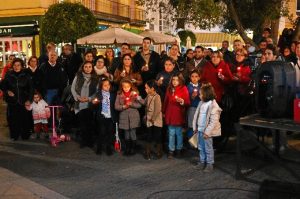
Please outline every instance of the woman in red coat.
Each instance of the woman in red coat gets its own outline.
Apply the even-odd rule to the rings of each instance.
[[[216,95],[216,101],[220,104],[225,89],[225,85],[230,83],[232,81],[233,77],[233,76],[228,65],[222,58],[222,53],[219,51],[214,51],[211,57],[211,61],[206,64],[203,68],[202,77],[201,75],[201,80],[203,83],[208,82],[210,82],[214,88]]]
[[[169,151],[168,158],[173,158],[174,153],[175,149],[180,152],[182,152],[183,143],[182,128],[185,122],[186,117],[185,116],[186,107],[190,105],[189,93],[187,88],[184,84],[184,78],[180,73],[176,73],[176,74],[172,76],[169,86],[166,92],[163,109],[163,113],[165,114],[165,122],[168,127],[169,135]],[[175,135],[177,139],[177,145],[175,146]]]
[[[251,70],[250,65],[246,64],[245,60],[248,54],[246,50],[244,49],[238,49],[240,50],[236,51],[235,64],[231,67],[231,71],[233,74],[233,80],[234,82],[232,92],[236,93],[235,94],[234,101],[234,121],[236,122],[239,120],[240,116],[243,116],[247,114],[251,107],[251,98],[249,97],[251,94],[248,88],[249,88],[249,83],[251,80]]]

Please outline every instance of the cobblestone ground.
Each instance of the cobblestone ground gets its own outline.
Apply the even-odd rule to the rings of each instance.
[[[264,160],[261,156],[251,155],[244,158],[245,169],[253,167],[264,163],[266,166],[249,177],[253,182],[235,179],[235,169],[234,138],[230,143],[227,150],[229,152],[216,155],[216,163],[214,172],[209,174],[205,173],[191,165],[190,161],[195,158],[197,153],[194,151],[188,151],[185,158],[169,160],[165,157],[159,160],[148,161],[144,160],[141,154],[130,157],[125,157],[117,153],[110,157],[104,155],[98,156],[90,148],[79,149],[79,145],[73,141],[61,144],[56,148],[52,148],[47,141],[32,139],[28,141],[19,141],[13,142],[8,139],[8,132],[5,120],[5,106],[1,101],[0,108],[0,166],[39,184],[64,196],[71,198],[186,198],[236,198],[243,199],[258,198],[259,183],[266,179],[293,181],[298,181],[290,173],[269,161]],[[295,172],[299,173],[299,166],[291,164]]]

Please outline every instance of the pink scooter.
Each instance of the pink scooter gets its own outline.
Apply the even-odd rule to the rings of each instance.
[[[53,147],[57,147],[58,143],[61,142],[70,141],[71,139],[69,135],[61,134],[59,137],[56,131],[55,116],[55,108],[61,108],[64,106],[46,106],[49,107],[52,111],[52,136],[50,138],[50,142]]]

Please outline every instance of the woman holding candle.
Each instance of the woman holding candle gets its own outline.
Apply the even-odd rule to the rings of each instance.
[[[77,73],[72,83],[71,90],[73,96],[75,101],[74,107],[76,116],[78,115],[79,126],[81,135],[81,139],[80,146],[82,148],[86,146],[91,147],[93,146],[93,125],[94,127],[93,120],[93,113],[90,108],[90,104],[92,97],[97,92],[98,79],[93,67],[93,63],[89,61],[85,61],[82,65],[80,69]]]
[[[160,72],[157,76],[156,79],[157,85],[159,88],[161,92],[160,94],[163,102],[165,94],[170,81],[171,77],[176,73],[174,69],[175,67],[175,63],[173,59],[168,57],[168,58],[165,59],[164,64],[164,71]]]
[[[108,156],[112,155],[112,145],[114,128],[115,124],[117,121],[116,113],[114,107],[115,99],[115,95],[111,90],[111,84],[109,80],[107,79],[102,79],[99,84],[99,91],[96,93],[95,97],[92,101],[92,102],[95,106],[96,112],[96,121],[97,143],[97,148],[96,152],[97,154],[101,154],[103,145],[104,145],[105,151]]]
[[[136,87],[142,85],[143,82],[142,79],[141,75],[137,72],[133,70],[133,62],[132,58],[130,54],[124,54],[122,58],[122,63],[123,63],[121,67],[117,68],[114,74],[114,83],[118,85],[119,85],[122,79],[125,78],[129,79],[133,84]]]
[[[235,95],[234,100],[235,101],[234,106],[234,121],[236,122],[238,121],[240,116],[245,115],[247,112],[247,107],[249,110],[250,100],[248,86],[251,79],[251,70],[250,66],[245,63],[245,60],[247,56],[247,51],[244,49],[240,49],[235,52],[236,59],[235,57],[236,63],[231,67],[231,71],[233,75],[233,79],[234,83],[232,89],[231,88],[231,93]]]
[[[203,68],[203,70],[201,78],[201,82],[210,82],[214,88],[216,95],[216,100],[220,105],[222,97],[224,93],[225,85],[230,83],[231,82],[233,78],[232,74],[228,65],[223,59],[222,53],[219,51],[214,51],[212,54],[211,59]]]
[[[182,155],[183,141],[182,132],[182,128],[185,123],[186,118],[185,117],[185,113],[186,107],[190,106],[190,100],[188,90],[184,84],[184,80],[182,74],[176,72],[172,77],[168,88],[166,94],[164,101],[163,112],[165,115],[165,122],[168,127],[169,135],[169,151],[168,158],[173,158],[175,149]],[[177,144],[175,147],[175,135],[177,140]]]
[[[127,78],[125,78],[121,80],[120,87],[119,91],[118,91],[115,103],[115,109],[120,112],[119,115],[119,128],[125,131],[125,142],[126,146],[125,150],[124,155],[134,155],[135,153],[136,139],[137,141],[136,133],[136,129],[141,126],[140,125],[140,115],[138,109],[142,107],[138,100],[138,93],[137,89],[133,86],[133,84],[131,80]]]

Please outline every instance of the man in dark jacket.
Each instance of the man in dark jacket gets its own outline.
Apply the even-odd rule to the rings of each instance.
[[[62,92],[66,86],[67,84],[68,78],[63,68],[62,64],[60,64],[57,60],[57,54],[55,51],[51,51],[50,53],[49,51],[49,61],[46,62],[41,65],[41,70],[43,74],[44,79],[43,80],[43,85],[45,93],[46,102],[50,105],[57,104],[59,105]]]
[[[65,44],[67,45],[64,45],[62,54],[61,55],[59,58],[59,62],[62,64],[65,71],[68,77],[69,83],[70,84],[72,84],[72,82],[79,68],[83,61],[81,57],[76,53],[74,52],[73,47],[73,46],[69,44]]]
[[[199,74],[200,74],[203,68],[203,67],[207,62],[207,61],[204,56],[204,47],[200,46],[196,46],[195,49],[195,55],[193,59],[186,63],[185,71],[184,75],[186,80],[188,79],[191,72],[195,70],[197,70]]]
[[[225,39],[222,43],[222,48],[220,49],[223,54],[223,58],[225,62],[229,64],[233,64],[235,60],[235,56],[234,56],[233,52],[229,51],[229,42],[226,40]]]
[[[140,72],[141,76],[142,76],[143,82],[147,82],[148,80],[155,79],[160,69],[161,65],[160,57],[159,54],[154,51],[150,50],[151,42],[151,38],[147,37],[143,38],[142,48],[143,46],[142,51],[137,53],[134,57],[134,70]],[[143,97],[147,94],[144,92],[144,88],[141,88],[140,91]]]

